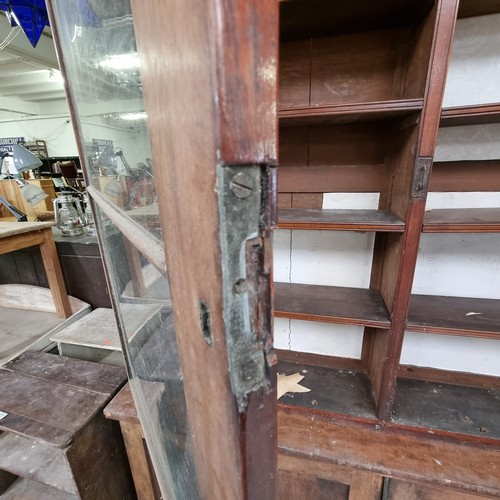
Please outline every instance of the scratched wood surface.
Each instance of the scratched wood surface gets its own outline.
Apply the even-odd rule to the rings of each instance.
[[[500,446],[498,441],[435,430],[431,433],[425,428],[419,429],[397,424],[361,418],[347,418],[341,415],[280,404],[278,408],[278,440],[280,453],[287,453],[307,459],[309,471],[318,470],[317,461],[343,465],[367,472],[439,486],[445,486],[496,498],[500,497],[500,483],[497,471],[500,458]]]
[[[158,169],[156,181],[159,203],[179,348],[183,370],[190,427],[195,437],[195,459],[201,495],[208,498],[251,498],[253,489],[267,484],[266,497],[274,497],[274,461],[254,460],[245,454],[252,444],[260,457],[274,457],[274,441],[267,435],[268,427],[253,428],[252,443],[244,441],[246,426],[252,426],[260,411],[258,404],[241,419],[236,408],[227,376],[227,357],[222,316],[220,253],[215,164],[251,164],[276,161],[277,18],[278,6],[276,2],[249,3],[244,1],[220,2],[205,4],[189,1],[167,6],[158,0],[147,5],[133,0],[134,23],[141,62],[141,69],[154,163],[170,167]],[[212,346],[208,347],[200,331],[200,300],[206,304],[210,313]],[[180,61],[192,61],[189,65],[172,65],[158,54],[167,52]],[[197,381],[200,373],[210,373],[203,388]]]
[[[4,366],[0,370],[1,387],[0,406],[8,415],[0,421],[0,429],[21,434],[33,439],[41,440],[60,448],[67,445],[75,432],[84,426],[95,413],[97,408],[105,403],[124,381],[125,373],[123,369],[76,360],[70,360],[53,355],[33,351],[22,355]],[[66,406],[66,411],[61,411],[63,402]],[[39,393],[44,395],[43,401],[38,397]],[[92,375],[99,380],[92,381]],[[39,402],[36,406],[33,401]]]

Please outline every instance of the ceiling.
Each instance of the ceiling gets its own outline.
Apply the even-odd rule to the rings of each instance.
[[[64,90],[62,78],[58,69],[58,64],[50,29],[46,28],[35,48],[33,48],[24,33],[20,31],[6,47],[0,50],[0,121],[9,121],[33,116],[68,115],[68,110]],[[0,45],[9,35],[12,29],[5,15],[0,15]]]

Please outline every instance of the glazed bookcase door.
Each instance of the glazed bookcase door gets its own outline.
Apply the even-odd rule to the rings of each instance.
[[[276,461],[275,418],[275,361],[271,331],[271,266],[270,229],[273,224],[274,167],[276,156],[277,2],[214,1],[210,2],[117,0],[113,1],[50,0],[49,5],[52,26],[92,205],[134,398],[164,498],[205,498],[210,499],[273,498]]]

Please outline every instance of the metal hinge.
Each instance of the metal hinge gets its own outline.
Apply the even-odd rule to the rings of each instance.
[[[412,198],[425,198],[427,191],[427,187],[433,161],[433,157],[417,157],[415,164],[412,186]]]
[[[222,264],[223,315],[230,372],[231,387],[238,403],[239,410],[244,411],[248,394],[268,384],[266,351],[271,337],[271,307],[270,300],[272,256],[270,249],[270,228],[274,224],[273,205],[274,168],[260,165],[246,165],[244,166],[218,166],[217,171],[219,198],[220,232]]]

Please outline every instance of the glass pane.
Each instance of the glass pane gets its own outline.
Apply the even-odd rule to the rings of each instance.
[[[66,74],[81,132],[80,142],[85,145],[87,175],[90,184],[96,191],[93,197],[97,209],[96,223],[102,237],[104,255],[119,323],[123,349],[129,372],[131,388],[163,494],[167,498],[199,498],[186,406],[183,381],[179,359],[168,282],[165,268],[161,229],[159,223],[149,137],[143,103],[139,63],[129,2],[125,0],[109,2],[92,2],[57,0],[53,2]]]
[[[98,208],[98,218],[104,239],[104,250],[109,272],[114,301],[119,306],[122,337],[122,344],[129,368],[130,382],[146,436],[155,438],[149,447],[159,478],[165,491],[170,491],[168,498],[197,498],[196,476],[193,463],[192,444],[188,430],[188,423],[182,376],[179,360],[168,281],[127,239]]]
[[[156,227],[144,222],[145,215],[157,215],[154,171],[142,92],[139,62],[129,1],[91,2],[73,1],[55,1],[58,17],[64,20],[58,28],[61,43],[65,57],[65,69],[75,104],[85,150],[88,177],[91,185],[102,193],[106,199],[149,230]]]

